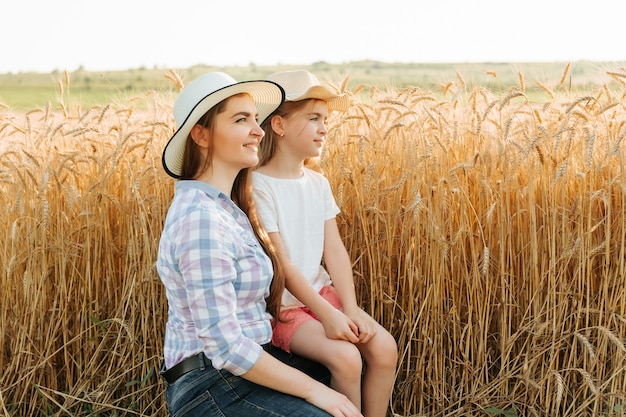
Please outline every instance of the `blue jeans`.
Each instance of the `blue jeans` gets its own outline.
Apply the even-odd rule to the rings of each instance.
[[[270,389],[252,382],[223,370],[217,370],[212,367],[208,367],[204,370],[195,370],[184,375],[172,384],[166,384],[166,401],[170,415],[174,417],[208,417],[212,416],[227,417],[283,416],[304,417],[328,417],[329,414],[302,399]],[[273,346],[269,352],[281,361],[301,370],[316,379],[328,385],[330,378],[330,374],[326,368],[319,364],[295,355],[289,354]]]

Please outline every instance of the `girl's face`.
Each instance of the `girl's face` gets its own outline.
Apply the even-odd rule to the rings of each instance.
[[[257,121],[257,109],[251,96],[235,96],[227,100],[224,111],[215,116],[212,146],[212,165],[216,168],[221,167],[238,171],[242,169],[255,166],[259,162],[258,152],[259,144],[264,134]]]
[[[283,150],[303,160],[307,158],[311,158],[320,156],[327,132],[326,123],[328,115],[328,110],[326,102],[321,100],[309,100],[309,102],[301,109],[287,116],[284,120],[284,137],[278,140],[283,143]]]

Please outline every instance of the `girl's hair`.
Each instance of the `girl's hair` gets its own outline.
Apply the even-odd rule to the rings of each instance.
[[[273,266],[274,274],[270,288],[270,293],[266,300],[268,312],[275,318],[279,317],[282,296],[285,286],[285,278],[283,266],[279,261],[274,248],[258,217],[252,196],[251,175],[251,168],[244,168],[238,174],[234,181],[230,197],[235,204],[246,214],[252,226],[254,232],[265,252],[270,258]],[[189,134],[186,142],[181,173],[181,179],[193,179],[203,173],[210,168],[213,152],[212,141],[209,142],[207,157],[203,160],[199,147]],[[224,111],[229,97],[211,108],[196,122],[214,134],[214,120],[216,115]],[[246,93],[242,93],[231,97],[249,95]]]

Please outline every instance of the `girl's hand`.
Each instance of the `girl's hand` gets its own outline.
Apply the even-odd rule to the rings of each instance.
[[[326,336],[330,339],[351,341],[353,343],[359,343],[359,329],[358,325],[341,311],[333,308],[331,312],[320,318],[320,322],[322,323]]]
[[[376,334],[377,330],[376,321],[368,314],[360,308],[356,308],[346,312],[347,317],[354,323],[355,323],[358,329],[358,341],[361,343],[366,343]]]

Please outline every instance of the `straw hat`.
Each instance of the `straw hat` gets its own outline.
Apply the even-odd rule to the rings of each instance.
[[[166,173],[175,178],[180,178],[183,160],[183,155],[187,138],[192,128],[205,113],[220,102],[232,96],[242,93],[249,93],[253,98],[257,108],[259,121],[263,121],[282,104],[285,96],[282,88],[274,82],[263,80],[248,81],[238,82],[227,74],[220,72],[211,72],[198,78],[182,89],[174,104],[173,110],[175,122],[178,128],[165,147],[162,157],[162,163]]]
[[[286,97],[286,101],[298,101],[308,99],[318,99],[326,101],[329,110],[346,111],[351,103],[347,94],[337,94],[321,84],[315,75],[305,70],[293,70],[289,71],[278,72],[270,75],[265,79],[278,83],[285,91]]]

